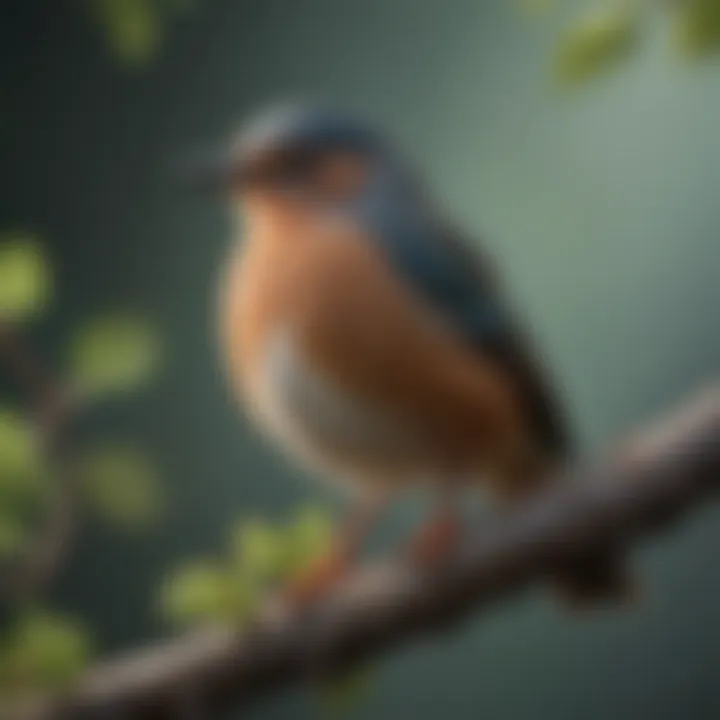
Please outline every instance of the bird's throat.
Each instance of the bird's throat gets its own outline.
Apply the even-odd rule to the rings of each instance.
[[[274,195],[262,196],[245,197],[241,204],[241,219],[245,237],[254,241],[269,243],[284,242],[289,238],[297,235],[299,230],[309,225],[312,220],[312,215],[309,208],[301,203],[297,199]]]

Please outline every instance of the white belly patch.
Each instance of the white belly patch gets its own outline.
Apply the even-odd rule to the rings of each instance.
[[[272,334],[266,348],[261,382],[254,395],[255,407],[261,424],[295,455],[310,463],[313,469],[343,475],[379,475],[406,467],[409,460],[416,457],[421,445],[418,437],[387,413],[351,396],[330,379],[315,371],[301,355],[289,332],[282,330]],[[378,477],[379,482],[387,478]]]

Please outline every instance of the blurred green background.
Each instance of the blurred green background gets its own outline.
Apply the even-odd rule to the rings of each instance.
[[[720,365],[720,142],[720,64],[710,59],[689,66],[668,48],[669,25],[660,13],[648,19],[639,52],[619,71],[567,93],[553,83],[548,70],[559,32],[581,3],[560,3],[540,19],[504,0],[198,0],[163,23],[164,38],[139,16],[117,35],[104,33],[106,18],[71,0],[3,0],[0,17],[0,228],[30,230],[45,239],[56,272],[59,300],[34,339],[55,362],[59,337],[95,309],[139,310],[153,319],[165,334],[166,368],[150,393],[114,406],[91,429],[98,434],[129,426],[161,465],[171,502],[166,520],[147,534],[124,539],[89,523],[52,595],[54,606],[86,618],[104,650],[124,648],[167,632],[156,610],[160,575],[184,558],[217,551],[238,514],[280,517],[302,501],[324,496],[250,430],[224,389],[215,346],[215,290],[230,231],[229,215],[220,201],[189,199],[174,181],[173,166],[192,149],[225,139],[247,112],[270,100],[317,97],[357,109],[382,123],[424,167],[452,213],[490,247],[563,385],[584,448],[591,453],[713,375]],[[540,593],[512,602],[440,638],[413,645],[387,659],[368,696],[347,717],[519,720],[550,716],[556,720],[716,719],[720,711],[720,638],[717,510],[708,509],[673,536],[655,541],[639,555],[646,595],[637,612],[568,618]],[[300,692],[265,700],[243,716],[280,719],[316,716],[319,710]]]

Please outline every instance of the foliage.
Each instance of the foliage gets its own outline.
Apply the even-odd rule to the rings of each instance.
[[[704,56],[720,48],[720,0],[687,0],[682,3],[678,3],[677,36],[679,47],[685,55],[692,58]]]
[[[302,570],[323,549],[329,547],[332,540],[332,520],[320,507],[307,506],[298,508],[293,518],[284,525],[274,525],[261,519],[250,519],[239,522],[232,533],[232,551],[236,564],[254,577],[270,582],[287,577]]]
[[[255,618],[274,590],[300,572],[331,546],[333,525],[331,517],[324,509],[314,506],[299,507],[284,523],[273,523],[255,517],[239,520],[231,533],[228,556],[220,559],[203,559],[191,561],[168,576],[162,586],[160,595],[161,609],[165,618],[178,627],[193,627],[219,624],[237,629]],[[333,712],[346,710],[355,705],[367,691],[372,677],[367,668],[359,668],[332,678],[317,688],[317,695],[320,705]]]
[[[0,408],[0,560],[15,556],[24,549],[30,537],[33,514],[45,498],[47,486],[44,482],[46,470],[45,461],[37,444],[32,425],[18,414],[8,409]]]
[[[629,4],[595,8],[578,19],[569,29],[561,40],[556,57],[556,76],[561,83],[568,84],[581,82],[611,67],[625,57],[634,46],[638,33],[638,17],[633,7]]]
[[[154,329],[138,318],[118,315],[95,319],[81,327],[73,339],[70,349],[70,373],[74,386],[85,396],[115,395],[135,390],[147,383],[157,368],[160,356],[160,343]]]
[[[167,579],[162,589],[161,601],[164,615],[175,624],[184,626],[200,624],[215,623],[237,625],[248,619],[258,605],[257,589],[250,581],[248,577],[234,571],[232,567],[214,560],[195,560],[184,566],[182,570]]]
[[[81,327],[72,340],[70,354],[70,379],[84,399],[114,395],[135,390],[146,384],[159,365],[160,341],[154,329],[139,318],[115,315],[96,319]],[[149,460],[136,449],[106,443],[97,447],[87,449],[72,461],[79,486],[89,507],[114,526],[122,528],[146,526],[159,516],[164,498],[156,473]],[[28,511],[38,507],[47,495],[48,462],[33,424],[12,410],[0,408],[0,558],[14,555],[21,550],[32,533]],[[0,244],[0,310],[12,321],[24,319],[47,306],[52,276],[42,246],[34,239],[11,235],[6,242]]]
[[[274,523],[257,518],[239,520],[231,533],[228,558],[195,560],[178,569],[166,579],[161,592],[161,608],[165,618],[177,626],[192,627],[215,624],[239,628],[255,617],[274,590],[300,572],[331,546],[333,521],[324,509],[313,506],[300,507],[285,523]],[[347,710],[365,693],[370,681],[370,675],[365,668],[342,674],[319,687],[317,694],[321,705],[331,711]]]
[[[0,247],[0,319],[15,321],[27,320],[37,315],[45,309],[49,302],[51,291],[51,276],[44,252],[41,246],[34,238],[24,235],[10,235],[3,238]]]
[[[677,45],[684,57],[695,59],[720,51],[720,0],[688,0],[676,3],[642,3],[637,0],[585,0],[582,8],[558,39],[553,61],[553,75],[563,86],[576,86],[611,70],[620,68],[640,45],[643,34],[649,26],[653,13],[669,13]],[[546,15],[557,5],[550,0],[522,0],[521,7],[527,14]]]
[[[0,644],[0,692],[4,697],[20,695],[40,689],[61,689],[67,687],[84,668],[91,654],[89,637],[85,628],[73,619],[41,610],[30,610],[19,616]]]
[[[209,622],[236,625],[242,624],[254,615],[272,590],[301,570],[330,546],[332,522],[328,514],[319,507],[300,507],[285,523],[272,523],[254,518],[239,521],[231,534],[229,551],[226,558],[216,561],[194,561],[169,576],[162,588],[161,603],[164,616],[173,623],[184,626],[204,625]]]
[[[102,30],[109,50],[125,67],[143,67],[156,58],[164,42],[168,26],[178,15],[192,9],[193,0],[85,0],[86,8]]]
[[[86,630],[74,620],[42,610],[16,608],[8,614],[12,624],[0,642],[0,695],[3,701],[41,689],[61,689],[70,684],[90,656],[90,643]],[[51,462],[35,424],[12,408],[0,408],[0,570],[30,548],[51,491],[61,491],[50,483]],[[151,462],[137,449],[107,442],[74,455],[66,446],[67,463],[80,490],[80,499],[110,523],[120,528],[145,526],[157,518],[163,504],[163,494]],[[80,329],[72,343],[70,376],[85,399],[138,389],[147,382],[158,366],[160,341],[151,327],[137,318],[114,316],[96,320]],[[10,234],[0,245],[0,320],[4,320],[10,332],[15,332],[19,323],[34,318],[49,306],[52,277],[43,247],[35,238]]]
[[[0,408],[0,497],[5,501],[14,499],[19,495],[23,495],[36,484],[44,469],[44,459],[36,441],[36,435],[32,426],[27,420],[17,413],[9,409]]]
[[[136,448],[115,444],[108,444],[88,449],[76,459],[74,473],[87,505],[99,518],[120,529],[130,529],[149,526],[159,517],[164,505],[163,490],[150,460]]]
[[[236,566],[245,569],[246,573],[254,578],[258,578],[264,581],[269,581],[282,576],[285,569],[288,546],[283,530],[264,520],[253,518],[239,522],[232,532],[231,543],[231,551],[233,560]]]

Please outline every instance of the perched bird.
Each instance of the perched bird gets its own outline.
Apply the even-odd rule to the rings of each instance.
[[[409,556],[418,563],[437,564],[451,552],[459,534],[454,495],[467,484],[482,483],[499,499],[509,503],[540,489],[570,451],[564,418],[534,356],[505,303],[487,258],[474,253],[460,230],[449,223],[408,162],[381,133],[352,117],[318,107],[284,107],[264,113],[245,127],[222,162],[204,173],[204,181],[225,187],[240,218],[221,293],[222,343],[232,384],[255,421],[309,469],[351,489],[351,514],[331,550],[294,583],[295,597],[306,602],[326,592],[347,571],[376,515],[396,493],[418,483],[429,483],[438,495],[438,510],[408,546]],[[558,580],[567,596],[577,600],[618,598],[625,592],[625,577],[611,556],[573,560]]]

